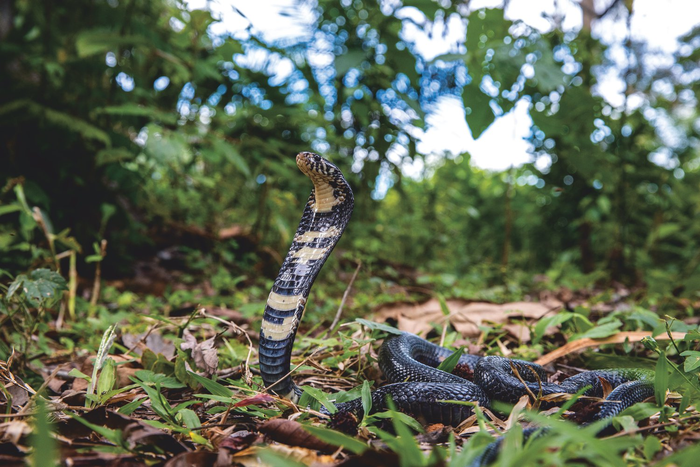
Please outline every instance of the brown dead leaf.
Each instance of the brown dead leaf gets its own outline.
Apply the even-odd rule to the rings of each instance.
[[[259,436],[257,433],[254,433],[244,430],[234,433],[222,440],[219,444],[220,449],[224,448],[231,452],[238,452],[250,446],[258,440]]]
[[[165,463],[164,467],[201,467],[218,466],[217,460],[218,456],[217,453],[204,451],[199,451],[195,452],[183,452],[172,458],[169,461]]]
[[[81,415],[83,419],[93,424],[105,427],[114,430],[122,430],[128,445],[132,450],[138,447],[138,451],[150,451],[165,452],[174,454],[190,450],[178,441],[170,434],[117,412],[100,407]],[[57,424],[57,432],[65,438],[71,440],[92,438],[93,430],[74,419],[68,419]]]
[[[146,348],[157,354],[163,354],[167,359],[171,359],[175,354],[176,346],[168,340],[166,340],[157,332],[149,332],[151,333],[131,334],[127,333],[122,336],[122,342],[127,348],[132,349],[140,356]]]
[[[0,424],[0,434],[4,441],[9,441],[12,445],[19,446],[20,439],[32,433],[32,427],[28,423],[23,420],[11,420],[11,421]]]
[[[1,400],[5,400],[8,394],[11,399],[11,405],[17,407],[21,407],[25,405],[29,400],[29,394],[28,390],[24,387],[14,383],[10,383],[5,386],[6,393],[0,392]]]
[[[266,467],[270,464],[265,464],[261,462],[259,454],[261,450],[271,450],[280,457],[285,457],[310,466],[330,465],[336,463],[332,455],[319,455],[315,450],[299,447],[273,443],[265,447],[253,446],[231,456],[231,459],[235,465],[242,465],[246,467]]]
[[[141,422],[134,422],[126,426],[123,433],[129,448],[133,450],[138,446],[140,451],[147,450],[151,450],[154,446],[156,452],[160,451],[174,454],[189,451],[189,449],[178,441],[171,435],[151,426]]]
[[[445,319],[449,320],[456,330],[466,337],[477,337],[480,333],[479,326],[486,322],[501,324],[506,324],[506,329],[523,342],[529,342],[530,334],[526,326],[521,323],[510,323],[512,318],[531,320],[538,320],[548,313],[559,309],[562,305],[560,301],[551,300],[544,302],[517,302],[502,304],[497,304],[481,302],[469,302],[461,300],[450,300],[446,302],[451,314],[447,317],[442,313],[439,301],[434,298],[421,304],[404,304],[383,306],[375,314],[375,319],[381,322],[390,319],[397,321],[399,329],[419,335],[425,335],[433,329],[433,323],[443,324]]]
[[[105,407],[99,407],[91,411],[80,415],[81,418],[93,424],[105,427],[114,430],[122,430],[127,427],[130,423],[134,423],[132,419],[115,411],[106,409]],[[57,432],[62,436],[70,440],[74,440],[80,438],[88,438],[93,431],[75,419],[70,418],[57,424]]]
[[[214,374],[218,367],[218,354],[215,345],[216,336],[212,337],[198,344],[195,337],[186,328],[183,334],[184,342],[180,344],[180,349],[185,350],[191,349],[192,353],[192,357],[197,367],[208,375]]]
[[[297,446],[324,452],[333,452],[337,450],[337,447],[329,444],[319,439],[304,429],[300,423],[295,421],[284,419],[271,419],[262,424],[259,429],[260,432],[265,434],[272,440],[292,446]]]
[[[261,393],[249,398],[244,399],[234,404],[234,407],[242,407],[252,405],[261,405],[267,403],[274,402],[275,398],[270,395],[265,393]]]
[[[125,467],[139,466],[143,465],[138,456],[133,454],[125,454],[95,451],[87,452],[84,450],[71,450],[61,450],[61,465],[80,467],[94,467],[98,466]]]
[[[396,466],[400,465],[400,461],[399,457],[395,452],[383,451],[367,450],[362,455],[349,457],[335,466],[338,467],[379,467]]]

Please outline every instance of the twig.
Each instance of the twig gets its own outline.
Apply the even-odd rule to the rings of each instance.
[[[36,223],[39,225],[47,239],[51,253],[55,263],[56,271],[60,273],[60,264],[56,254],[54,239],[52,232],[50,232],[47,225],[44,220],[43,215],[39,207],[34,207],[32,210],[32,216]]]
[[[343,295],[339,306],[335,316],[330,327],[327,332],[325,338],[329,338],[333,330],[334,330],[338,323],[344,307],[347,298],[354,282],[357,276],[362,265],[362,261],[359,259],[356,269],[353,274]]]
[[[649,331],[636,331],[634,332],[621,332],[604,339],[598,339],[586,338],[580,339],[570,342],[563,346],[537,359],[534,363],[541,365],[546,365],[572,352],[584,349],[588,347],[597,346],[607,344],[619,344],[627,341],[632,342],[639,342],[645,337],[651,336]],[[680,340],[684,338],[687,333],[681,332],[672,332],[669,337]],[[665,340],[668,338],[658,335],[657,340]]]
[[[95,307],[97,303],[100,294],[101,286],[101,268],[102,260],[97,261],[95,272],[95,276],[93,286],[90,302],[91,307]],[[100,246],[100,254],[103,259],[106,255],[107,240],[102,238]]]
[[[69,280],[68,303],[68,314],[72,322],[74,322],[76,317],[75,312],[75,304],[77,288],[77,274],[76,259],[77,255],[75,250],[71,250],[70,256],[69,267]]]

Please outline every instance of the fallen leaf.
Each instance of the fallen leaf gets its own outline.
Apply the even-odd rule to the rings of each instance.
[[[461,300],[446,300],[449,316],[443,315],[438,299],[432,299],[420,304],[404,304],[383,306],[375,314],[375,320],[381,322],[391,319],[396,321],[400,330],[423,336],[434,329],[433,324],[442,324],[446,318],[464,337],[477,337],[481,332],[478,327],[487,322],[502,324],[506,324],[505,329],[523,342],[528,342],[530,338],[530,333],[526,326],[520,322],[509,323],[515,317],[518,321],[527,320],[538,320],[548,313],[561,308],[562,303],[555,300],[549,300],[545,302],[517,302],[502,304],[497,304],[482,302],[469,302]]]
[[[183,335],[185,341],[179,345],[182,350],[192,349],[192,357],[197,367],[208,375],[214,374],[218,367],[218,353],[215,347],[215,336],[199,343],[197,343],[196,339],[186,328]]]
[[[218,445],[220,449],[224,448],[232,452],[237,452],[247,448],[258,440],[259,436],[257,433],[254,433],[244,430],[234,433],[222,440]]]
[[[306,431],[300,423],[295,421],[280,418],[268,420],[260,426],[259,431],[275,441],[289,445],[312,449],[324,452],[333,452],[337,450],[337,446],[332,445],[323,441]]]
[[[217,453],[202,451],[198,451],[196,452],[183,452],[172,458],[165,463],[163,467],[206,467],[220,465],[216,463],[218,457]]]
[[[333,456],[327,455],[320,455],[314,450],[301,447],[278,444],[273,444],[263,447],[253,446],[231,456],[234,465],[242,465],[245,467],[267,467],[270,465],[264,462],[264,455],[266,451],[271,451],[274,456],[291,459],[304,464],[318,466],[335,464],[336,462]]]
[[[252,405],[261,405],[265,403],[274,402],[275,398],[268,394],[262,393],[249,398],[244,399],[234,404],[234,407],[242,407]]]
[[[151,426],[141,422],[133,422],[125,427],[123,433],[128,446],[133,451],[137,446],[140,451],[151,451],[155,447],[155,451],[167,452],[173,454],[188,451],[190,450],[178,441],[171,435]]]
[[[146,333],[136,334],[127,333],[122,336],[122,341],[123,345],[131,350],[133,347],[135,353],[141,355],[146,348],[157,354],[162,354],[168,359],[172,358],[175,354],[176,346],[168,340],[165,340],[158,332],[152,332],[146,336]]]

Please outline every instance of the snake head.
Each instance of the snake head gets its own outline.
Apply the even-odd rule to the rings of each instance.
[[[327,183],[336,182],[343,178],[342,173],[338,167],[326,159],[312,152],[302,152],[296,155],[296,162],[301,172],[308,176],[315,184],[320,183]]]

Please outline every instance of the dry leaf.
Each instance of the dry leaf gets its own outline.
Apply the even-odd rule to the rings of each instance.
[[[275,441],[289,445],[312,449],[325,452],[333,452],[339,448],[335,446],[327,443],[319,439],[304,429],[302,425],[298,422],[285,419],[271,419],[262,424],[259,429],[260,432],[265,434],[270,438]]]
[[[136,335],[127,333],[122,336],[122,342],[127,348],[134,349],[134,352],[141,356],[146,348],[157,354],[162,354],[168,359],[172,358],[175,354],[176,346],[168,340],[166,340],[157,332],[152,332],[146,336],[146,333],[138,334]]]
[[[192,349],[192,357],[197,367],[208,375],[214,374],[218,367],[218,354],[215,345],[215,337],[210,338],[200,343],[197,343],[196,339],[186,328],[183,334],[184,342],[179,345],[182,350]]]
[[[249,398],[244,399],[234,404],[234,407],[240,407],[252,405],[261,405],[265,403],[274,402],[275,398],[268,394],[262,393]]]
[[[451,315],[446,316],[442,313],[439,301],[434,298],[422,304],[405,304],[382,306],[375,315],[375,319],[380,322],[392,319],[396,321],[400,330],[420,335],[424,335],[433,330],[433,323],[443,324],[445,319],[449,320],[456,330],[466,337],[477,337],[480,333],[479,326],[486,322],[506,324],[505,329],[523,342],[527,342],[531,339],[529,329],[524,324],[516,322],[508,324],[512,318],[531,320],[538,320],[548,313],[557,310],[562,306],[561,302],[550,300],[546,302],[517,302],[502,304],[497,304],[481,302],[469,302],[461,300],[448,300],[446,303]]]

